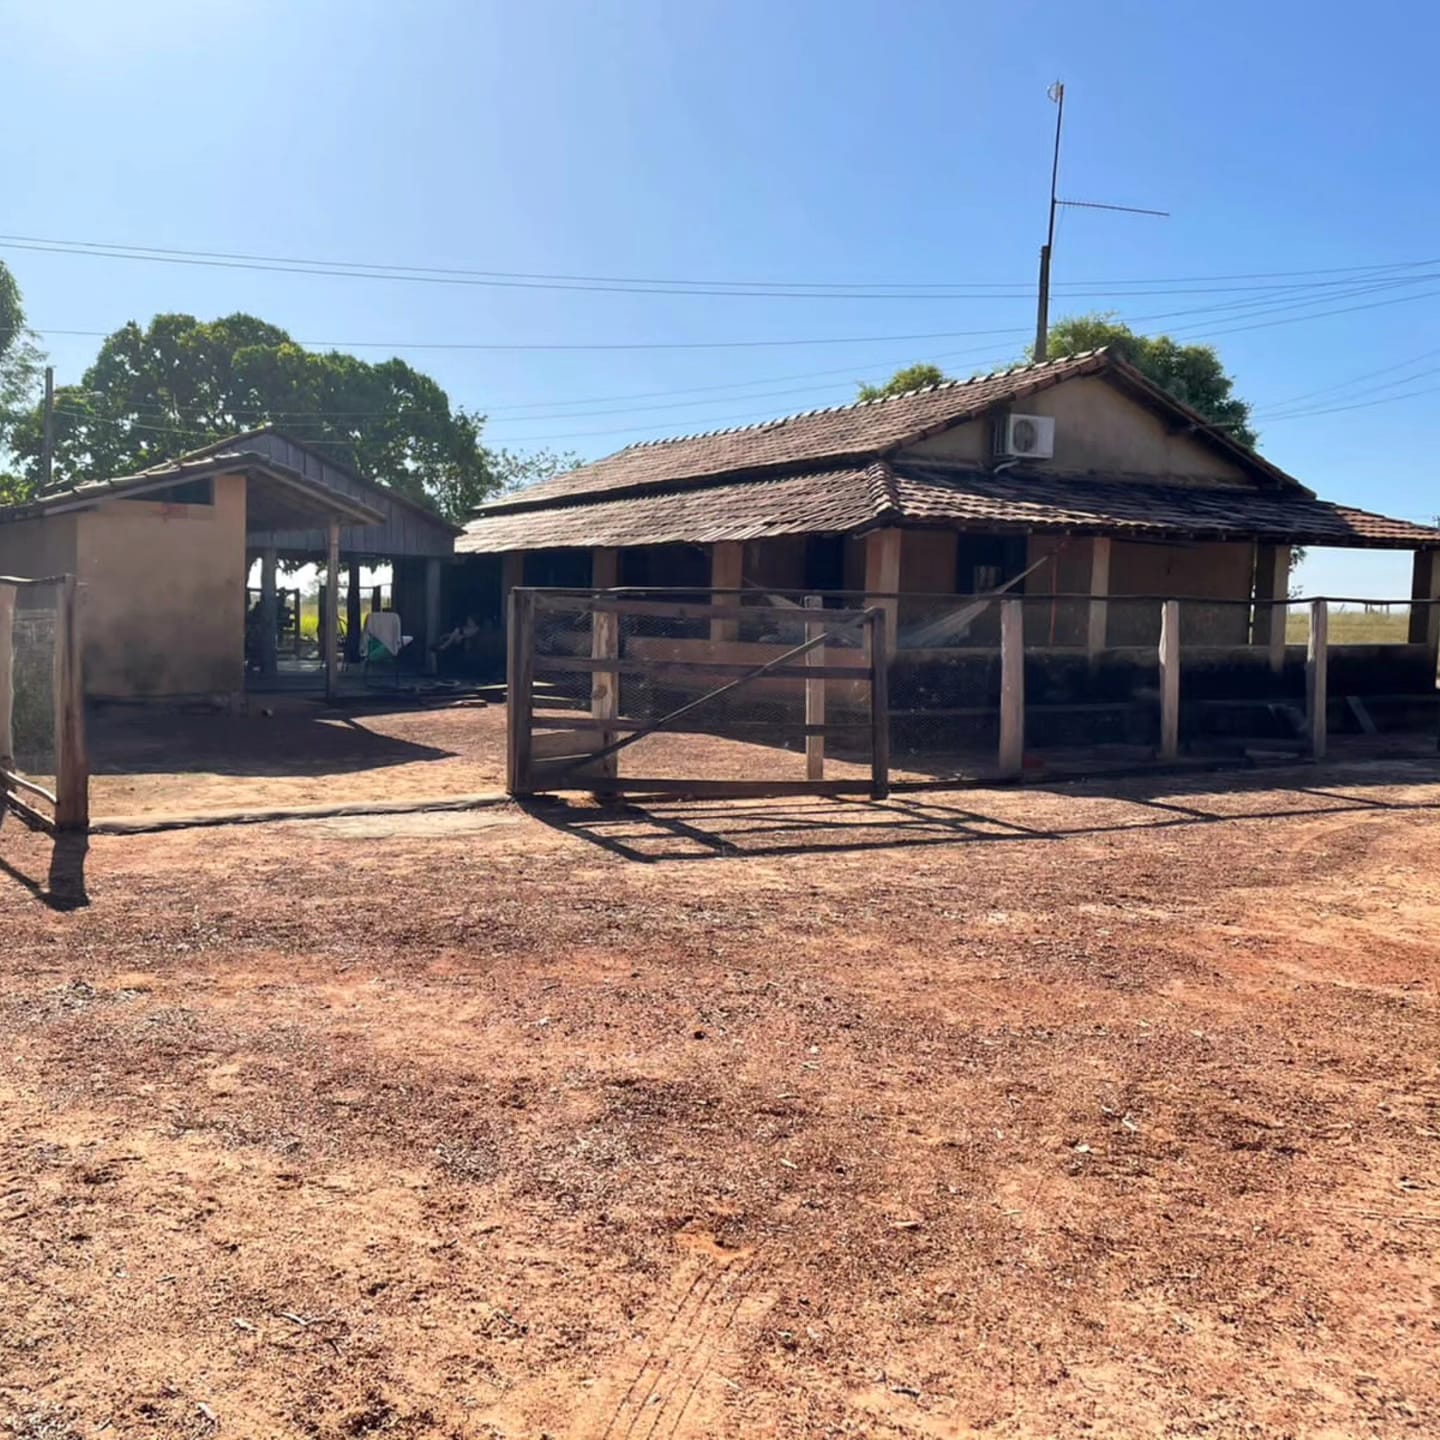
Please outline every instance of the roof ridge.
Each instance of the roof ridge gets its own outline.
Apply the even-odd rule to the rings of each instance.
[[[633,443],[605,458],[662,448],[668,445],[777,428],[798,420],[885,405],[923,394],[962,389],[1025,373],[1043,371],[1079,361],[1092,359],[1107,352],[1108,347],[1097,347],[1093,349],[1015,365],[987,372],[977,372],[966,378],[952,378],[900,392],[823,407],[817,407],[742,425],[657,438]]]

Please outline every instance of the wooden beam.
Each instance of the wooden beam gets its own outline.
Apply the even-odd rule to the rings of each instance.
[[[1025,713],[1024,682],[1024,601],[1016,598],[1001,600],[1001,654],[1002,666],[998,765],[1002,776],[1019,777],[1023,769]]]
[[[1283,671],[1285,662],[1289,583],[1292,557],[1290,547],[1258,544],[1255,548],[1253,591],[1252,641],[1255,645],[1266,648],[1271,670],[1278,675]]]
[[[507,660],[507,791],[513,795],[533,794],[531,749],[534,663],[534,614],[532,593],[523,589],[514,589],[509,596]]]
[[[1093,597],[1109,597],[1112,541],[1109,537],[1097,536],[1092,538],[1089,593]],[[1086,650],[1092,659],[1105,650],[1108,628],[1108,600],[1104,598],[1092,598],[1088,608]]]
[[[525,551],[510,551],[503,554],[501,558],[502,569],[501,582],[500,612],[502,616],[508,617],[510,610],[510,597],[513,590],[524,585]]]
[[[278,620],[278,551],[273,545],[262,549],[260,556],[260,579],[261,585],[259,663],[261,675],[274,676],[278,669],[277,646]]]
[[[805,686],[806,764],[806,777],[813,780],[824,779],[825,740],[823,729],[817,730],[808,727],[824,727],[826,711],[826,683],[823,678],[807,679]],[[806,655],[807,668],[824,666],[827,647],[820,646]],[[810,640],[823,634],[824,620],[810,620],[806,622],[805,639]],[[823,596],[807,595],[804,599],[804,607],[810,610],[823,610]]]
[[[868,643],[870,674],[871,738],[872,763],[871,795],[876,801],[888,798],[890,781],[890,719],[888,689],[890,651],[887,639],[886,618],[882,612],[872,615],[868,629]]]
[[[338,693],[339,651],[339,616],[338,593],[340,539],[340,523],[332,518],[328,526],[327,549],[327,570],[328,602],[321,636],[324,652],[326,685],[325,690],[327,700],[334,700]]]
[[[14,766],[14,741],[13,726],[14,704],[13,627],[16,590],[14,586],[0,584],[0,772],[13,772]],[[4,780],[4,774],[0,773],[0,815],[3,812],[9,787]]]
[[[621,676],[618,670],[593,670],[591,677],[591,717],[602,722],[615,719],[619,716]],[[594,611],[592,615],[592,659],[617,662],[620,655],[620,616],[612,611]],[[604,777],[615,777],[618,773],[618,755],[611,753],[598,762],[597,773]],[[616,739],[616,731],[606,729],[601,731],[598,748],[608,747]]]
[[[900,588],[901,530],[892,527],[869,532],[865,537],[865,584],[867,606],[880,607],[885,613],[885,620],[887,653],[893,654],[898,646],[898,592]]]
[[[1324,758],[1327,746],[1328,664],[1328,602],[1322,599],[1311,602],[1310,631],[1307,653],[1306,677],[1307,713],[1310,753],[1314,759]]]
[[[744,546],[741,541],[714,542],[710,547],[711,571],[711,587],[715,590],[739,591],[743,584]],[[739,628],[738,619],[718,617],[711,620],[710,635],[712,642],[732,641],[738,638]]]
[[[596,547],[592,549],[591,570],[591,584],[594,589],[611,589],[619,584],[619,567],[620,551],[614,548]]]
[[[1418,603],[1411,605],[1409,628],[1409,643],[1427,645],[1432,657],[1432,666],[1440,647],[1440,550],[1429,549],[1415,551],[1413,564],[1411,598]]]
[[[1160,736],[1160,758],[1168,760],[1178,758],[1179,748],[1180,663],[1180,603],[1176,600],[1165,600],[1162,606],[1161,629],[1159,648],[1161,709]]]
[[[662,659],[621,658],[617,660],[565,655],[537,656],[533,663],[534,673],[547,675],[597,672],[642,674],[660,678],[705,678],[718,679],[728,676],[760,674],[755,662],[685,661]],[[828,664],[811,667],[805,664],[795,663],[781,666],[765,665],[765,677],[803,680],[824,679],[863,681],[866,673],[860,666]]]
[[[700,798],[751,798],[771,796],[836,795],[874,793],[869,779],[789,780],[746,780],[622,777],[605,788],[615,794],[645,794]],[[583,775],[577,775],[570,762],[557,761],[536,764],[533,794],[549,789],[591,790]]]
[[[85,732],[82,644],[76,577],[67,575],[57,591],[54,654],[54,673],[56,781],[55,822],[57,831],[87,831],[89,823],[89,762]]]
[[[726,620],[744,617],[784,619],[793,622],[803,619],[800,607],[794,605],[738,604],[738,597],[729,597],[731,603],[674,602],[558,594],[539,592],[535,597],[537,610],[583,615],[598,610],[624,615],[660,619],[701,619],[719,616]],[[830,609],[825,610],[826,623],[833,630],[841,624],[857,625],[864,622],[868,613],[864,608]]]

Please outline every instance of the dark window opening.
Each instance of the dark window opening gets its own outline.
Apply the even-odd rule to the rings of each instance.
[[[1021,574],[1025,568],[1028,551],[1027,538],[1022,535],[986,535],[961,533],[957,538],[956,593],[975,594],[993,591]]]
[[[205,478],[180,483],[170,487],[122,497],[131,500],[156,503],[213,506],[213,479]]]
[[[804,560],[804,588],[809,591],[840,590],[844,588],[845,541],[842,536],[812,535],[806,537]]]

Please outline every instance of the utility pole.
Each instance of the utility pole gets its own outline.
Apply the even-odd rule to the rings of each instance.
[[[1040,252],[1039,279],[1034,357],[1037,362],[1048,359],[1048,321],[1051,255],[1054,240],[1057,205],[1058,169],[1063,121],[1064,85],[1058,79],[1046,92],[1057,108],[1048,218],[1047,239]]]
[[[1033,350],[1035,362],[1048,359],[1048,341],[1051,265],[1057,214],[1062,206],[1168,218],[1169,212],[1151,209],[1089,201],[1062,199],[1058,197],[1058,175],[1064,108],[1064,84],[1058,80],[1047,89],[1048,98],[1057,106],[1046,243],[1041,247],[1037,304],[1036,335]]]
[[[44,376],[43,433],[42,441],[40,486],[42,493],[50,488],[53,467],[54,427],[54,372],[52,366],[46,366]]]

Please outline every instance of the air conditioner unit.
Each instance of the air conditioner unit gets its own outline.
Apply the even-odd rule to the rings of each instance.
[[[1011,413],[997,418],[995,430],[995,455],[1006,458],[1048,459],[1054,456],[1055,421],[1052,417]]]

